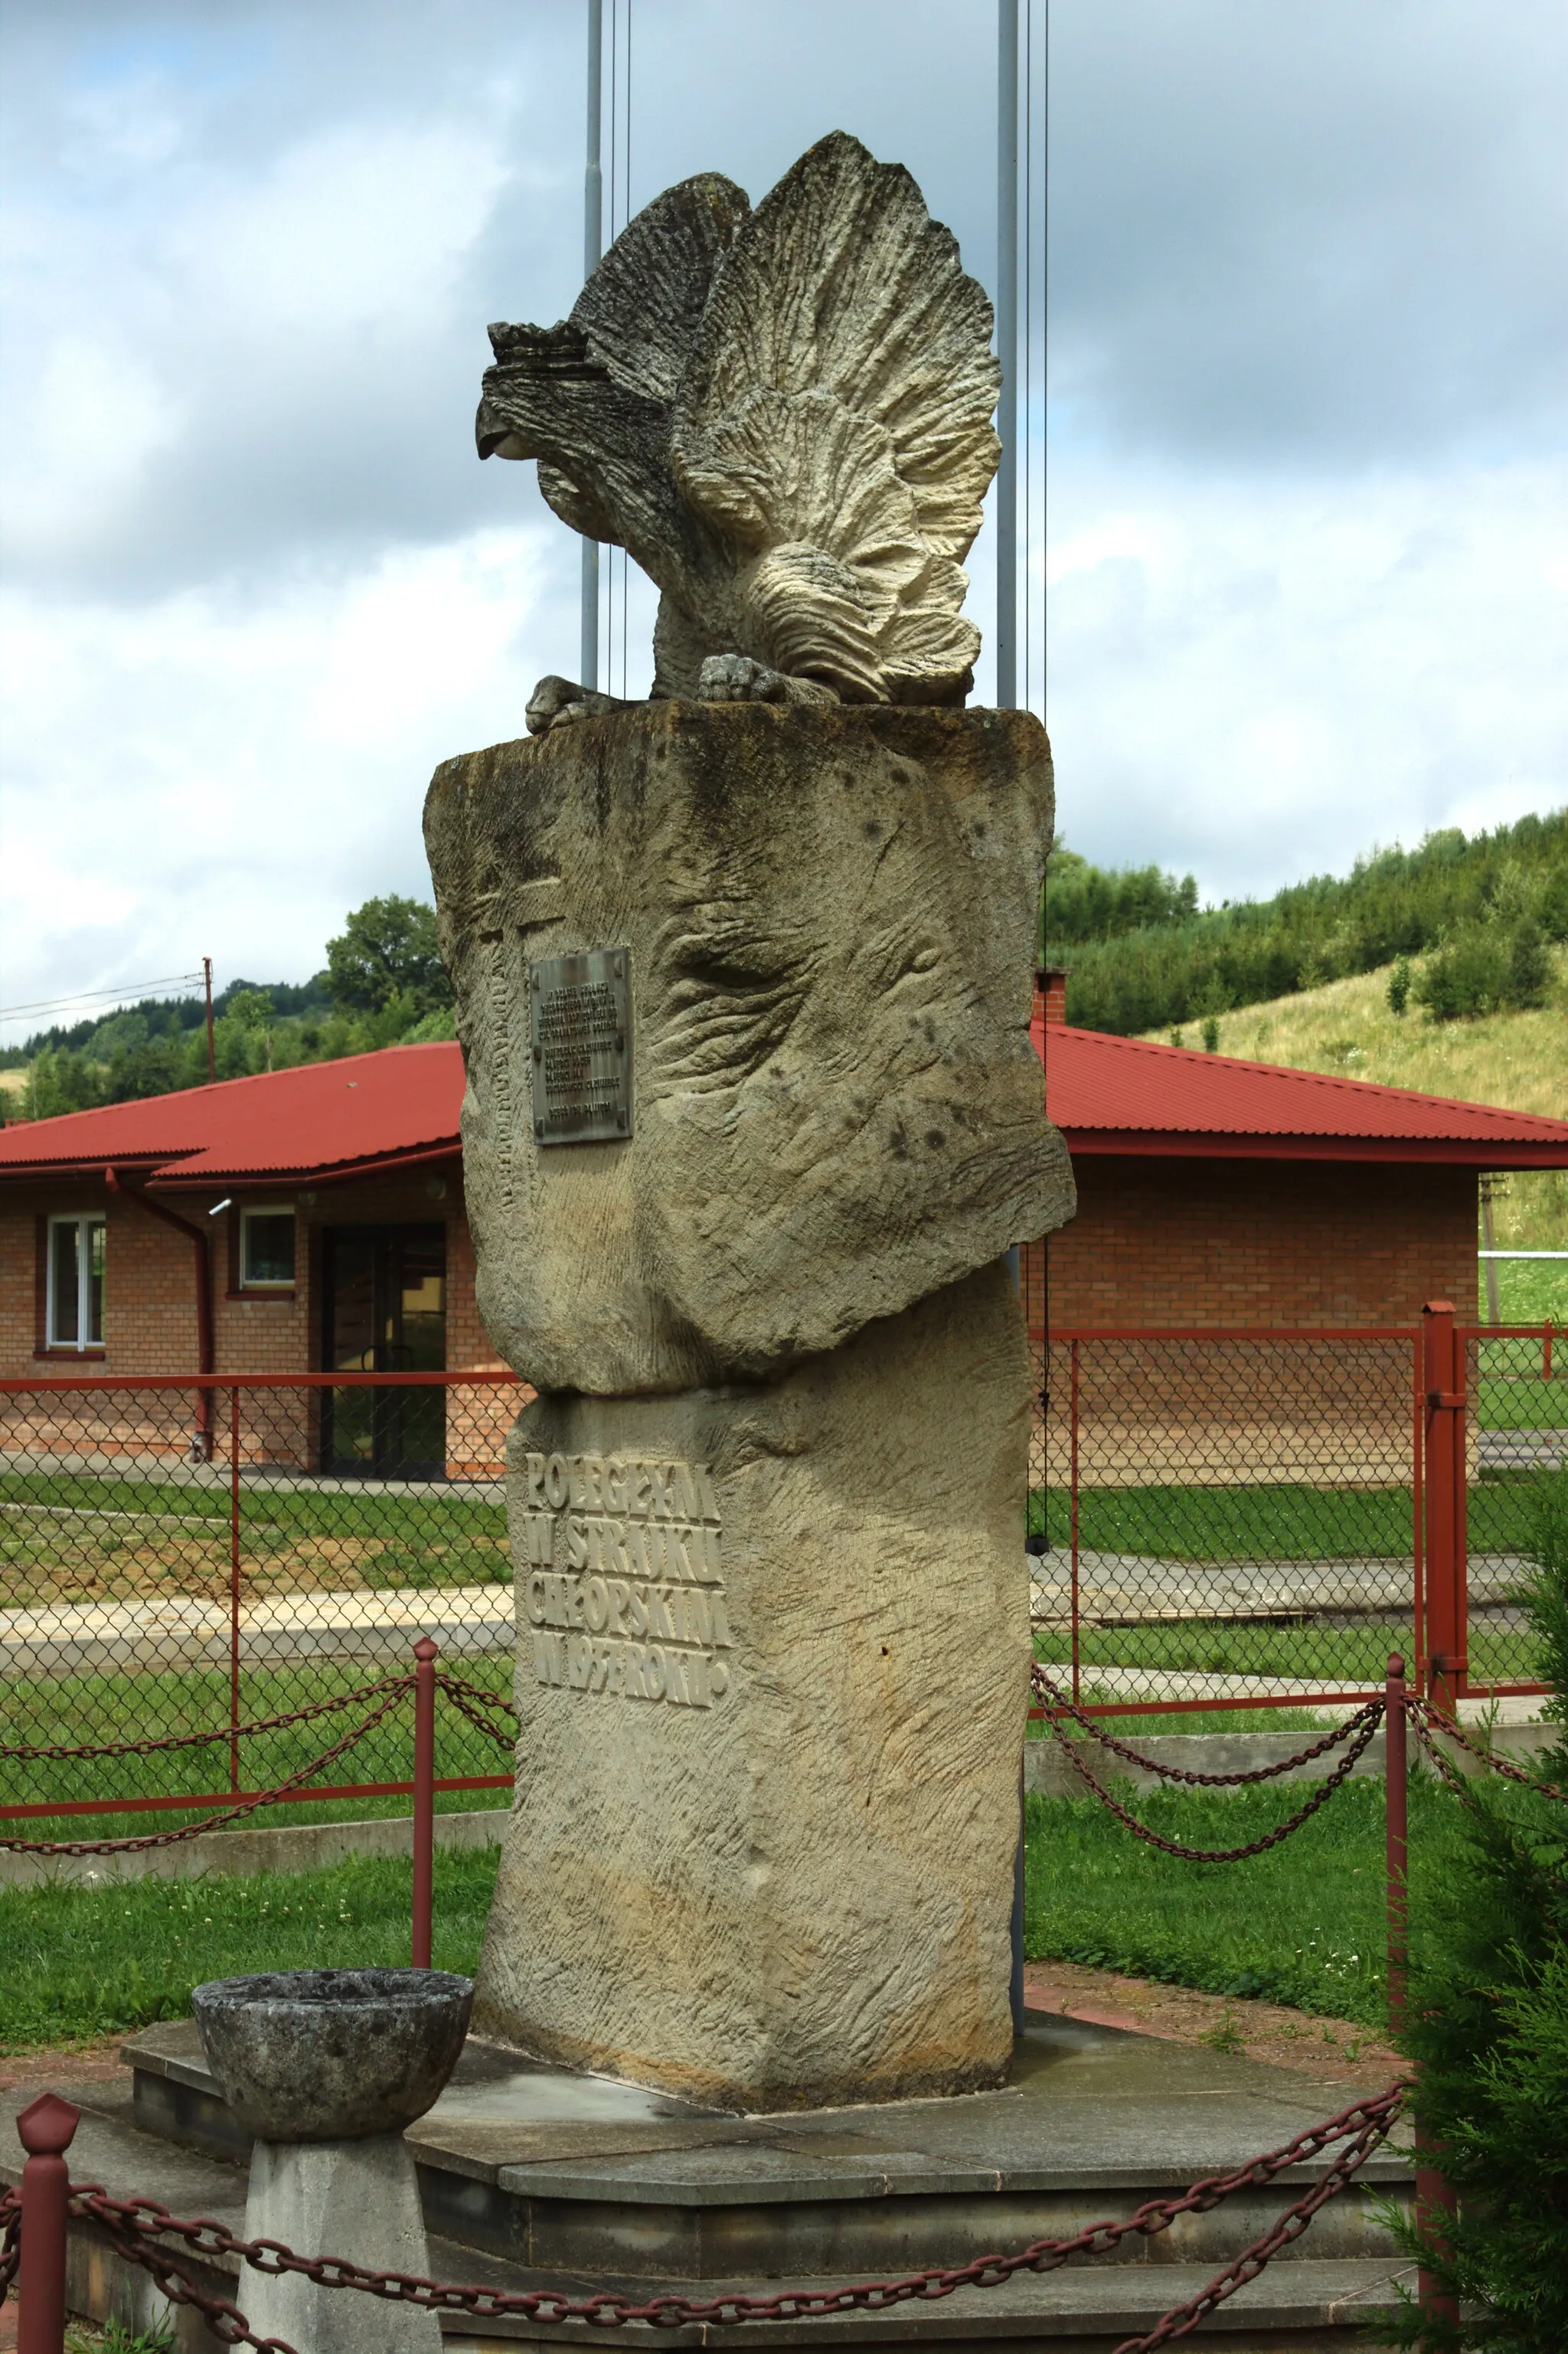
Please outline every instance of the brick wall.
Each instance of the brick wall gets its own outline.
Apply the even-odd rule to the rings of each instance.
[[[0,1376],[43,1380],[79,1374],[183,1374],[196,1369],[194,1245],[131,1197],[110,1194],[101,1182],[72,1180],[48,1183],[7,1182],[0,1198]],[[213,1217],[208,1214],[231,1188],[161,1198],[209,1236],[217,1372],[281,1373],[320,1369],[322,1235],[327,1225],[416,1221],[444,1222],[448,1237],[447,1337],[449,1368],[495,1367],[501,1363],[480,1320],[475,1302],[473,1251],[462,1204],[461,1176],[418,1172],[312,1188],[255,1189]],[[103,1352],[87,1355],[41,1351],[39,1226],[49,1214],[94,1212],[107,1217]],[[244,1201],[293,1205],[296,1216],[296,1282],[291,1294],[243,1292],[237,1286],[238,1216]]]
[[[1056,1330],[1087,1326],[1410,1325],[1426,1299],[1446,1295],[1465,1315],[1475,1313],[1478,1183],[1475,1172],[1415,1164],[1335,1163],[1083,1155],[1075,1161],[1078,1215],[1049,1243],[1050,1324]],[[1025,1252],[1029,1326],[1037,1332],[1044,1323],[1044,1245]]]

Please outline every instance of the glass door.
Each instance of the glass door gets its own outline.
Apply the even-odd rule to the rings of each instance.
[[[388,1373],[443,1371],[446,1364],[445,1225],[431,1223],[327,1227],[323,1239],[323,1365],[327,1370]],[[445,1398],[440,1386],[417,1389],[329,1390],[323,1394],[323,1469],[340,1474],[409,1479],[441,1478],[445,1471]]]

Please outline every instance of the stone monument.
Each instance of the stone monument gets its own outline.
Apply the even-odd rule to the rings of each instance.
[[[497,327],[477,424],[481,453],[537,459],[545,497],[578,531],[627,547],[662,588],[652,699],[632,705],[547,678],[528,707],[529,737],[444,764],[430,785],[425,830],[466,1064],[464,1176],[486,1329],[538,1394],[514,1430],[507,1484],[517,1609],[517,1786],[478,1984],[476,2025],[534,2053],[743,2111],[969,2091],[999,2083],[1010,2059],[1009,1925],[1030,1641],[1022,1529],[1032,1376],[1008,1251],[1072,1214],[1072,1182],[1028,1037],[1035,907],[1053,819],[1049,747],[1030,714],[964,709],[979,635],[961,614],[966,555],[997,458],[990,307],[907,175],[837,133],[809,152],[758,208],[716,176],[671,189],[629,225],[561,326]]]

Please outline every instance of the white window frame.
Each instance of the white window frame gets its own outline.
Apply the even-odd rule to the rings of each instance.
[[[296,1271],[299,1242],[297,1209],[294,1202],[246,1203],[239,1207],[238,1287],[241,1292],[277,1296],[294,1291],[296,1285],[296,1272],[291,1272],[287,1278],[259,1278],[248,1274],[248,1224],[254,1216],[287,1216],[294,1223],[294,1245]]]
[[[104,1341],[101,1331],[97,1338],[85,1337],[90,1324],[91,1278],[90,1229],[96,1226],[105,1230],[105,1286],[107,1282],[107,1218],[102,1211],[52,1214],[48,1216],[46,1235],[46,1348],[84,1354],[103,1352]],[[63,1338],[59,1333],[56,1277],[56,1232],[67,1226],[77,1228],[77,1339]]]

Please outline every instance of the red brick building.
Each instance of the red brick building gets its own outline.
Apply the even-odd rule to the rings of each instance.
[[[0,1130],[0,1376],[42,1383],[63,1375],[482,1368],[498,1362],[478,1319],[457,1131],[464,1073],[455,1044],[400,1047]],[[1429,1297],[1475,1299],[1477,1179],[1482,1170],[1568,1166],[1568,1124],[1083,1031],[1047,1018],[1043,996],[1033,1026],[1051,1110],[1075,1155],[1079,1216],[1048,1246],[1053,1326],[1408,1324]],[[1024,1254],[1031,1326],[1044,1322],[1046,1250]]]
[[[1478,1179],[1483,1171],[1568,1166],[1568,1122],[1067,1027],[1062,1017],[1062,991],[1043,976],[1032,1033],[1045,1069],[1047,1108],[1071,1147],[1078,1192],[1077,1217],[1049,1242],[1024,1254],[1031,1330],[1041,1332],[1048,1317],[1053,1329],[1411,1325],[1425,1300],[1445,1296],[1473,1315],[1477,1294]]]

